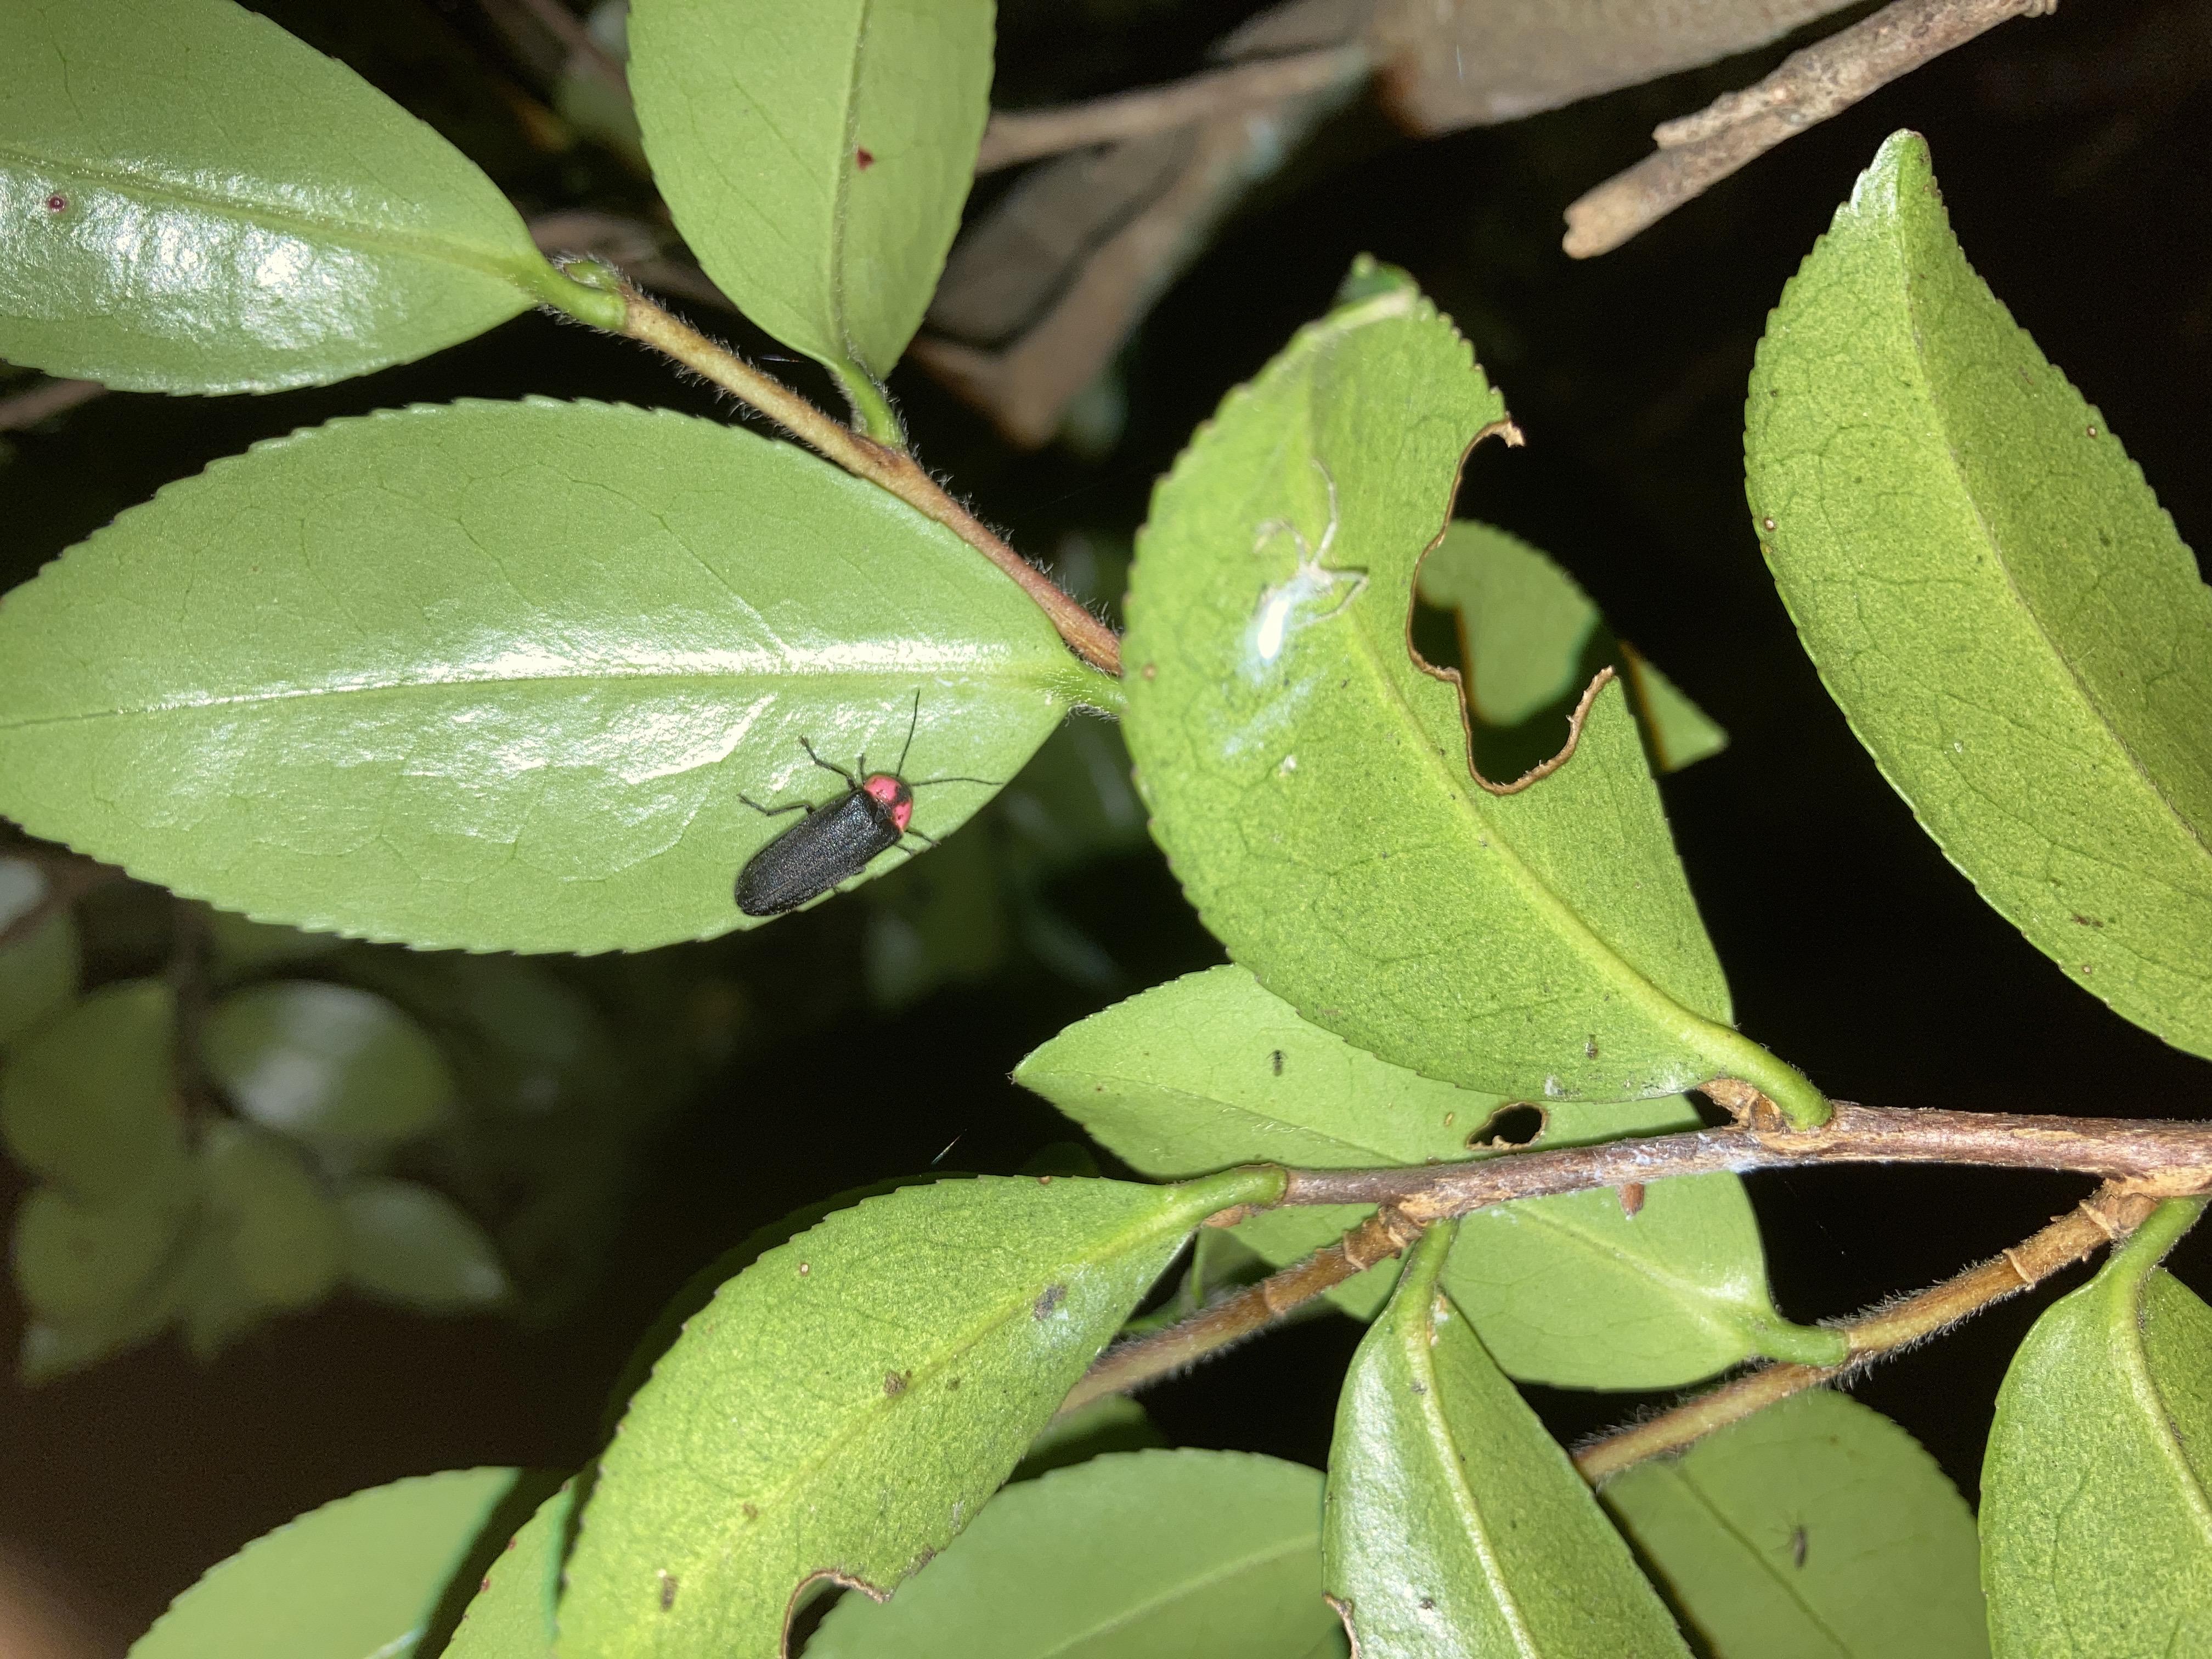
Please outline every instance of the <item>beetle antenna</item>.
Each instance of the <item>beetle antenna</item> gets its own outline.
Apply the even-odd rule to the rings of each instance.
[[[943,783],[964,782],[994,787],[1003,787],[1006,780],[988,780],[974,777],[950,775],[906,783],[908,789]]]
[[[918,686],[915,695],[914,709],[910,718],[909,731],[905,744],[902,747],[899,761],[894,770],[894,775],[902,775],[905,764],[918,720],[920,690]]]

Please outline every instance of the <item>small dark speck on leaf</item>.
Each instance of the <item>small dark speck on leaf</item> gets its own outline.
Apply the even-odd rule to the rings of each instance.
[[[797,1270],[798,1275],[803,1278],[811,1275],[811,1263],[801,1261],[798,1266]]]
[[[1271,1053],[1271,1061],[1273,1074],[1279,1077],[1284,1073],[1285,1056],[1283,1050],[1278,1049]]]
[[[2077,913],[2072,915],[2071,919],[2075,924],[2093,928],[2101,928],[2104,924],[2101,919],[2092,918]]]
[[[2094,440],[2099,436],[2098,428],[2093,424],[2086,428],[2087,435]]]
[[[1142,667],[1141,675],[1146,681],[1151,681],[1156,679],[1157,671],[1156,664],[1147,663]]]
[[[1793,1530],[1790,1540],[1790,1549],[1794,1565],[1797,1568],[1802,1570],[1806,1564],[1808,1545],[1807,1528],[1800,1526]]]
[[[1771,515],[1762,518],[1762,523],[1765,529],[1771,532],[1776,529],[1776,521]]]
[[[678,1592],[678,1579],[674,1576],[661,1569],[659,1574],[659,1605],[661,1610],[666,1612],[672,1609]]]
[[[1418,1381],[1409,1381],[1409,1386],[1413,1393],[1418,1395],[1425,1395],[1428,1391],[1425,1384]]]
[[[1591,1034],[1586,1042],[1585,1049],[1586,1058],[1594,1060],[1599,1057],[1599,1047],[1595,1034]]]
[[[1619,1189],[1620,1205],[1625,1217],[1632,1219],[1639,1213],[1645,1200],[1645,1185],[1639,1182],[1632,1182],[1623,1184]]]
[[[1419,1609],[1425,1612],[1434,1610],[1435,1603],[1433,1598],[1425,1596],[1419,1599]]]
[[[740,1510],[748,1522],[758,1519],[758,1510],[757,1506],[750,1503],[743,1503]]]
[[[45,207],[52,213],[59,214],[66,211],[70,204],[69,199],[64,194],[56,193],[46,198]]]
[[[1048,1286],[1033,1304],[1033,1318],[1042,1321],[1048,1317],[1058,1309],[1066,1294],[1066,1287],[1060,1284]]]
[[[489,1592],[490,1586],[490,1581],[488,1574],[480,1580],[480,1594]]]
[[[1037,1179],[1040,1185],[1050,1185],[1053,1178],[1049,1174],[1038,1176]]]
[[[903,1393],[908,1386],[908,1379],[904,1374],[895,1372],[886,1372],[883,1385],[883,1390],[886,1397],[896,1397]]]
[[[857,147],[855,153],[856,166],[864,172],[873,165],[875,159],[872,152],[865,147]]]
[[[955,1376],[948,1379],[946,1385],[947,1392],[957,1391],[961,1383],[961,1378]]]

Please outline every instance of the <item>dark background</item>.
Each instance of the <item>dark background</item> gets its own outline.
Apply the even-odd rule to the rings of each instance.
[[[1783,48],[1503,128],[1415,143],[1364,111],[1340,118],[1165,298],[1127,356],[1130,427],[1103,461],[1010,452],[933,384],[909,372],[895,382],[921,453],[1027,550],[1049,550],[1070,527],[1128,531],[1193,424],[1317,313],[1358,252],[1407,265],[1469,335],[1529,441],[1477,454],[1460,510],[1506,524],[1562,559],[1630,637],[1730,731],[1731,748],[1663,784],[1681,854],[1734,987],[1741,1025],[1838,1096],[1885,1105],[2193,1117],[2212,1108],[2207,1069],[2110,1013],[1986,908],[1911,821],[1824,696],[1761,566],[1742,500],[1740,401],[1766,311],[1886,133],[1908,125],[1927,134],[1956,230],[1975,266],[2120,435],[2193,545],[2212,530],[2212,23],[2191,0],[2109,0],[2010,25],[1791,143],[1613,255],[1577,264],[1557,249],[1565,203],[1648,150],[1650,127],[1765,72]],[[916,1170],[959,1135],[947,1167],[1011,1170],[1067,1129],[1005,1079],[1016,1060],[1066,1022],[1110,1000],[1026,971],[941,994],[892,1019],[833,989],[854,967],[854,899],[777,927],[813,931],[805,952],[833,984],[817,1018],[728,1067],[670,1127],[605,1282],[584,1315],[550,1331],[411,1317],[348,1304],[272,1325],[203,1370],[169,1340],[31,1393],[0,1380],[0,1535],[52,1571],[113,1632],[133,1635],[205,1566],[302,1509],[398,1475],[477,1463],[574,1468],[594,1451],[606,1388],[659,1303],[702,1263],[763,1222],[847,1186]],[[292,427],[415,400],[547,393],[716,409],[630,346],[529,316],[434,359],[325,391],[219,401],[114,396],[9,441],[0,474],[0,576],[11,582],[166,481]],[[2017,1173],[1864,1169],[1753,1176],[1779,1304],[1800,1320],[1844,1313],[2014,1243],[2083,1194],[2082,1182]],[[468,0],[303,1],[264,7],[455,137],[531,211],[614,189],[606,158],[534,153],[490,89],[513,67]],[[1175,77],[1252,5],[1048,5],[1007,8],[998,101],[1016,107]],[[1358,1332],[1334,1316],[1297,1327],[1146,1396],[1173,1438],[1324,1460],[1338,1370]],[[1993,1395],[2044,1291],[1867,1376],[1855,1392],[1910,1427],[1972,1498]],[[1056,898],[1115,957],[1132,990],[1218,958],[1156,857],[1118,859],[1062,881]],[[1624,1419],[1644,1401],[1534,1389],[1536,1405],[1567,1439]],[[2212,1290],[2202,1235],[2174,1258],[2182,1278]]]

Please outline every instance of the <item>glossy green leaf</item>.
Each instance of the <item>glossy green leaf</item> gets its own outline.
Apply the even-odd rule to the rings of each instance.
[[[1345,1652],[1341,1626],[1322,1598],[1319,1535],[1323,1477],[1304,1466],[1241,1452],[1151,1450],[1104,1456],[1001,1492],[963,1534],[885,1604],[848,1595],[833,1609],[806,1650],[807,1659],[1294,1659]]]
[[[295,980],[259,985],[225,998],[209,1012],[201,1042],[209,1070],[242,1115],[267,1128],[307,1142],[346,1147],[374,1146],[410,1139],[432,1128],[454,1104],[454,1082],[441,1051],[420,1026],[384,999],[350,987]]]
[[[878,436],[896,432],[873,384],[887,375],[921,321],[960,218],[988,109],[994,7],[985,0],[634,0],[629,23],[630,82],[655,179],[701,264],[743,311],[768,331],[827,365],[862,402],[881,410]]]
[[[2014,1356],[1999,1395],[1982,1473],[1981,1568],[1996,1659],[2150,1659],[2212,1650],[2212,1309],[2156,1265],[2204,1207],[2199,1200],[2164,1204],[2088,1283],[2044,1312]]]
[[[1376,1059],[1304,1020],[1238,967],[1211,969],[1144,993],[1073,1026],[1028,1057],[1014,1073],[1135,1169],[1161,1179],[1261,1160],[1311,1168],[1361,1168],[1468,1158],[1507,1100],[1430,1079]],[[1446,1290],[1466,1312],[1497,1363],[1515,1376],[1566,1386],[1648,1389],[1680,1386],[1759,1352],[1827,1364],[1841,1358],[1841,1338],[1784,1322],[1771,1305],[1755,1219],[1738,1177],[1717,1175],[1653,1183],[1633,1216],[1613,1190],[1517,1202],[1468,1217],[1443,1279]],[[1675,1098],[1626,1105],[1551,1105],[1534,1145],[1551,1147],[1698,1127],[1688,1103]],[[1267,1211],[1231,1231],[1272,1264],[1285,1265],[1330,1242],[1366,1213],[1354,1206]],[[1396,1264],[1383,1263],[1329,1293],[1349,1313],[1370,1317],[1389,1291]]]
[[[0,808],[33,830],[127,865],[138,875],[263,919],[416,944],[526,950],[637,948],[741,927],[732,883],[750,854],[793,823],[744,805],[823,799],[845,786],[807,761],[802,736],[837,764],[896,760],[921,703],[906,775],[1007,778],[1056,723],[1088,676],[1025,596],[957,538],[886,495],[793,447],[702,420],[611,406],[538,402],[412,409],[305,431],[223,462],[131,510],[0,603]],[[918,793],[915,827],[941,836],[989,797],[982,787],[951,784]]]
[[[90,1205],[139,1194],[163,1198],[183,1194],[192,1177],[172,1087],[173,1000],[166,984],[139,980],[100,989],[21,1042],[0,1074],[0,1133],[11,1156],[33,1173]]]
[[[338,1499],[283,1525],[208,1571],[130,1650],[130,1659],[408,1659],[452,1575],[466,1562],[477,1535],[515,1486],[518,1472],[510,1468],[477,1468],[403,1480]]]
[[[869,1200],[758,1257],[693,1319],[632,1401],[584,1511],[560,1613],[563,1654],[763,1659],[779,1653],[787,1611],[802,1586],[826,1574],[889,1589],[950,1540],[984,1503],[1195,1224],[1215,1210],[1273,1191],[1269,1177],[1243,1173],[1176,1189],[1056,1177],[954,1180]]]
[[[1762,343],[1747,410],[1750,503],[1778,585],[1823,680],[1894,787],[1982,896],[2080,984],[2170,1043],[2212,1056],[2212,599],[2172,524],[2113,434],[1973,272],[1952,234],[1923,139],[1903,132],[1888,140],[1784,295]]]
[[[28,933],[0,950],[0,1047],[15,1041],[67,1006],[78,993],[82,969],[80,933],[72,911],[64,906],[31,926]],[[48,881],[37,866],[25,860],[0,860],[0,931],[15,925],[46,898]]]
[[[552,1659],[556,1638],[556,1614],[563,1552],[573,1508],[574,1484],[568,1482],[542,1504],[494,1562],[443,1652],[443,1659]]]
[[[1360,1659],[1437,1659],[1511,1655],[1517,1659],[1652,1659],[1687,1654],[1666,1610],[1565,1454],[1490,1359],[1467,1322],[1437,1286],[1450,1241],[1450,1224],[1441,1224],[1414,1249],[1391,1303],[1359,1345],[1341,1395],[1331,1454],[1323,1540],[1325,1583],[1342,1606]]]
[[[0,358],[137,392],[233,392],[326,383],[424,356],[550,300],[610,328],[620,321],[619,298],[579,288],[538,255],[518,213],[474,164],[353,73],[229,0],[70,0],[65,4],[10,4],[0,13]]]
[[[1474,734],[1479,760],[1496,753],[1506,764],[1490,762],[1482,768],[1493,775],[1514,776],[1559,750],[1565,720],[1597,670],[1610,665],[1624,680],[1654,759],[1662,771],[1677,770],[1726,747],[1727,734],[1656,668],[1617,638],[1580,586],[1548,556],[1504,530],[1473,520],[1457,520],[1419,567],[1418,591],[1423,601],[1455,613],[1468,702],[1474,720],[1498,732]],[[1510,757],[1498,739],[1525,735],[1539,747]]]
[[[1973,1659],[1989,1653],[1973,1514],[1931,1457],[1894,1422],[1838,1393],[1818,1391],[1795,1396],[1697,1443],[1681,1457],[1642,1464],[1607,1484],[1601,1497],[1714,1659]]]
[[[321,1300],[337,1284],[343,1262],[343,1231],[331,1194],[296,1149],[280,1139],[239,1123],[220,1121],[207,1127],[200,1150],[205,1207],[201,1281],[191,1291],[186,1321],[187,1336],[202,1352],[213,1352],[269,1313],[306,1308]]]
[[[1728,991],[1678,865],[1624,695],[1616,683],[1596,690],[1570,757],[1549,775],[1505,794],[1486,790],[1472,769],[1457,689],[1414,659],[1407,640],[1416,567],[1447,524],[1462,455],[1504,415],[1455,331],[1401,275],[1361,267],[1355,297],[1300,333],[1252,385],[1231,393],[1158,490],[1132,577],[1126,731],[1156,833],[1206,925],[1265,985],[1309,1018],[1381,1057],[1472,1087],[1538,1098],[1627,1099],[1670,1093],[1725,1073],[1747,1078],[1800,1115],[1826,1111],[1803,1079],[1730,1030]]]
[[[15,1214],[12,1257],[15,1282],[27,1307],[42,1321],[62,1324],[101,1322],[137,1304],[170,1258],[184,1230],[186,1214],[175,1205],[141,1192],[94,1205],[79,1203],[55,1188],[40,1185],[27,1194]]]
[[[494,1307],[508,1297],[513,1289],[496,1251],[477,1223],[445,1195],[413,1182],[381,1177],[351,1182],[337,1194],[337,1207],[342,1223],[343,1268],[348,1283],[370,1297],[427,1312],[463,1312]]]

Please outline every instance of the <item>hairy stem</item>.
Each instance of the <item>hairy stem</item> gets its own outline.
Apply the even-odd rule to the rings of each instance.
[[[1869,1108],[1839,1101],[1829,1122],[1814,1129],[1790,1129],[1770,1109],[1733,1127],[1488,1158],[1456,1164],[1367,1170],[1291,1170],[1284,1204],[1390,1203],[1418,1224],[1463,1214],[1498,1203],[1698,1174],[1850,1163],[1930,1163],[2061,1170],[2123,1181],[2160,1197],[2212,1192],[2212,1124]]]
[[[952,532],[983,555],[1029,594],[1073,651],[1095,667],[1112,676],[1120,674],[1119,637],[946,492],[908,453],[876,441],[848,428],[781,382],[659,307],[636,289],[624,284],[622,332],[663,352],[771,419],[832,463],[885,490]]]
[[[1328,1247],[1164,1330],[1112,1348],[1091,1366],[1059,1409],[1063,1416],[1108,1395],[1132,1391],[1259,1332],[1297,1307],[1407,1247],[1424,1230],[1386,1206]]]
[[[1077,149],[1146,137],[1208,118],[1299,97],[1365,74],[1372,62],[1364,46],[1355,43],[1263,58],[1196,75],[1168,85],[1107,96],[1072,106],[993,115],[984,134],[975,168],[978,175],[1022,162]]]
[[[2118,1242],[2142,1223],[2157,1204],[2152,1197],[2110,1182],[2071,1212],[2058,1218],[2021,1244],[1923,1292],[1838,1324],[1850,1343],[1850,1358],[1832,1368],[1789,1364],[1767,1364],[1650,1419],[1623,1428],[1584,1446],[1575,1455],[1576,1466],[1593,1486],[1653,1457],[1680,1450],[1702,1437],[1799,1392],[1838,1380],[1900,1349],[1942,1332],[2002,1300],[2033,1286],[2106,1244]]]

